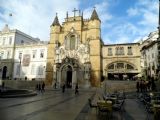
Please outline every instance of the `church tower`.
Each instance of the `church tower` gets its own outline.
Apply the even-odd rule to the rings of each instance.
[[[95,9],[94,7],[94,9],[91,16],[88,24],[88,28],[87,35],[90,40],[90,58],[91,62],[90,60],[92,66],[91,75],[91,82],[94,84],[92,85],[96,85],[96,86],[100,84],[102,68],[102,45],[103,43],[101,39],[101,22]]]
[[[90,19],[83,19],[83,12],[81,15],[81,12],[75,9],[72,11],[74,12],[74,16],[70,17],[68,16],[68,12],[66,13],[66,17],[64,22],[60,25],[57,14],[50,28],[50,41],[48,45],[48,56],[47,60],[46,79],[46,83],[51,84],[58,83],[56,84],[60,86],[65,84],[67,88],[73,88],[77,84],[84,87],[94,86],[98,86],[100,85],[102,65],[101,62],[102,53],[101,51],[101,47],[103,43],[101,39],[101,22],[95,9],[93,11],[91,15]]]

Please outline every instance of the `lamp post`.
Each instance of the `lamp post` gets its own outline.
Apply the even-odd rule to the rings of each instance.
[[[21,76],[21,63],[22,53],[20,53],[19,56],[19,80]]]

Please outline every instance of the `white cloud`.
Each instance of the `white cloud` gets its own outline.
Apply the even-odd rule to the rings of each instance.
[[[107,43],[110,42],[110,44],[119,43],[127,43],[134,42],[135,36],[140,35],[139,29],[133,24],[129,22],[125,21],[121,22],[123,21],[120,21],[107,28],[111,31],[107,31],[105,37],[104,36],[104,41],[107,45]],[[108,40],[109,38],[109,41]]]
[[[0,25],[1,29],[7,22],[11,28],[18,29],[34,37],[40,37],[41,40],[49,40],[50,26],[52,23],[54,19],[56,11],[57,13],[58,11],[58,16],[61,23],[63,21],[66,13],[66,11],[70,11],[74,8],[78,8],[79,4],[78,0],[70,0],[70,2],[67,1],[69,0],[62,0],[64,1],[58,0],[41,0],[43,1],[35,0],[25,0],[27,1],[19,0],[2,0],[2,4],[1,5],[2,7],[5,11],[2,13],[0,13],[0,18],[4,18],[5,19],[0,19],[1,24]],[[11,13],[14,15],[11,17],[9,17],[9,13]]]
[[[137,8],[129,8],[127,11],[128,15],[130,16],[134,16],[138,14],[138,12]]]
[[[111,19],[112,17],[112,15],[107,11],[109,4],[107,2],[103,2],[95,5],[97,13],[98,13],[99,17],[100,18],[102,22],[106,22],[106,21]],[[93,7],[91,6],[85,9],[84,10],[84,18],[88,18],[86,19],[90,18],[93,11]]]
[[[133,7],[129,8],[127,11],[128,15],[131,16],[138,17],[138,16],[142,18],[139,20],[139,24],[141,24],[147,27],[155,27],[155,26],[158,22],[158,1],[148,0],[138,0],[137,4]]]
[[[107,35],[103,38],[106,38],[107,41],[104,42],[107,43],[109,38],[110,43],[117,43],[132,42],[136,42],[140,40],[142,38],[146,36],[148,36],[149,33],[156,30],[158,25],[158,2],[156,2],[152,0],[146,0],[148,1],[142,0],[137,0],[139,1],[125,12],[129,15],[127,16],[121,16],[121,18],[117,18],[117,20],[112,22],[110,27],[108,28],[112,31],[107,31]],[[113,16],[113,19],[115,19],[115,16]],[[109,37],[108,39],[107,36]]]
[[[145,11],[143,14],[143,19],[138,23],[140,24],[150,26],[156,25],[156,22],[158,26],[158,18],[157,20],[158,16],[157,14],[150,11]]]

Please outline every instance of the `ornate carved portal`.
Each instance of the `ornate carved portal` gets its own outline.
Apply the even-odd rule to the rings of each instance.
[[[56,64],[56,65],[55,69],[56,67],[54,80],[55,81],[60,85],[59,87],[63,85],[64,83],[67,88],[74,88],[77,83],[79,84],[83,84],[83,85],[87,83],[89,84],[90,74],[90,63],[82,64],[79,63],[78,60],[72,58],[68,58],[68,57],[64,59],[63,58],[62,63]]]

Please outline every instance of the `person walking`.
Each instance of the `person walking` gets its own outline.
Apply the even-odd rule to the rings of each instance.
[[[140,84],[138,80],[136,84],[137,92],[139,92],[140,86]]]
[[[75,89],[75,94],[79,94],[78,88],[78,84],[76,84]]]
[[[41,85],[42,84],[38,83],[38,91],[41,92]]]
[[[39,84],[37,83],[35,87],[35,90],[38,91],[39,89]]]
[[[156,86],[153,76],[151,79],[151,87],[152,91],[156,91]]]
[[[56,81],[54,85],[55,89],[57,88],[56,85],[57,87]]]
[[[66,92],[65,91],[65,84],[63,84],[62,89],[62,93]]]
[[[45,92],[45,83],[43,81],[42,86],[42,92]]]

